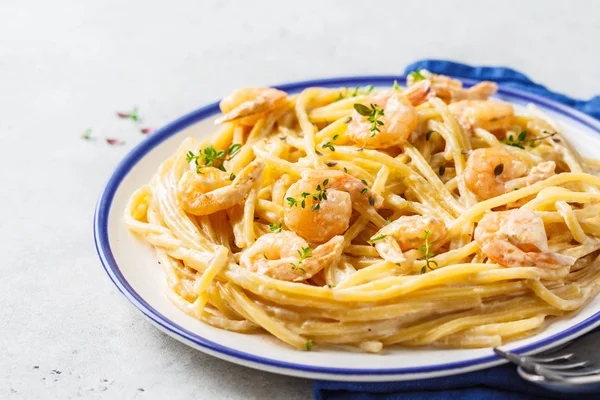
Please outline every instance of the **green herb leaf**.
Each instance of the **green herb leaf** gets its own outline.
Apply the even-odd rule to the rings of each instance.
[[[269,227],[272,232],[276,233],[280,233],[282,230],[282,223],[277,224],[279,225],[275,224],[269,224]]]
[[[434,132],[435,131],[431,130],[427,132],[426,135],[426,141],[428,141],[429,140],[431,136]]]
[[[229,177],[230,181],[233,181],[236,177],[237,176],[233,173],[231,173]]]
[[[312,350],[312,346],[313,344],[312,340],[307,340],[306,343],[306,349],[307,351],[311,351]]]
[[[442,176],[444,175],[446,169],[446,165],[444,164],[439,167],[439,175]]]
[[[409,76],[416,82],[417,81],[425,80],[426,78],[427,77],[423,76],[420,69],[417,70],[410,73],[409,72]]]
[[[371,244],[371,245],[390,235],[383,234],[381,234],[371,238],[367,243]]]
[[[355,103],[354,106],[354,108],[360,115],[370,117],[368,116],[372,116],[372,110],[368,107],[364,105],[359,103]]]
[[[397,91],[400,89],[399,85],[397,80],[394,80],[393,87],[394,90]]]
[[[91,128],[87,128],[83,134],[82,133],[82,138],[86,140],[88,140],[92,139],[92,130]]]

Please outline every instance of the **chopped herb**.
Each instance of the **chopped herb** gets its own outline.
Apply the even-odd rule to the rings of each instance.
[[[381,234],[371,238],[368,242],[368,243],[372,245],[373,244],[390,235],[382,234]]]
[[[269,224],[269,228],[272,232],[276,233],[280,233],[282,230],[282,223],[277,224],[279,225],[275,224]]]
[[[329,162],[325,164],[329,167],[333,167],[337,165],[337,162]]]
[[[233,173],[231,173],[229,177],[230,181],[233,181],[236,177],[237,176]]]
[[[312,257],[312,251],[309,247],[305,247],[300,250],[297,250],[298,253],[300,258],[297,264],[292,263],[292,269],[295,273],[299,271],[303,273],[307,272],[302,268],[300,266],[306,259]]]
[[[289,207],[291,208],[300,204],[301,208],[306,208],[306,198],[311,197],[315,202],[311,207],[311,211],[318,211],[320,208],[320,202],[327,199],[327,191],[326,187],[329,183],[329,179],[325,179],[322,183],[316,186],[316,193],[302,192],[301,195],[302,200],[300,202],[292,197],[285,198],[288,202]]]
[[[517,141],[515,141],[513,135],[509,135],[508,141],[504,138],[500,138],[500,142],[510,146],[517,147],[523,149],[525,148],[524,145],[526,141],[527,137],[527,133],[528,134],[526,130],[523,130],[517,137]]]
[[[339,134],[335,134],[333,137],[333,141],[337,140],[339,138]]]
[[[235,143],[237,144],[233,144],[228,148],[227,153],[228,155],[232,157],[238,152],[239,152],[242,146],[243,145],[239,144]]]
[[[444,164],[439,167],[439,175],[442,176],[444,175],[446,169],[446,165]]]
[[[344,173],[347,173],[347,169],[348,168],[344,167],[343,168]]]
[[[347,124],[351,122],[352,121],[352,117],[350,116],[346,118],[344,122]]]
[[[306,340],[306,349],[307,351],[311,351],[312,349],[312,344],[313,344],[312,340],[308,340],[307,342]]]
[[[386,224],[388,225],[392,222],[390,218],[388,216],[386,219]]]
[[[399,85],[397,80],[394,80],[393,87],[394,90],[397,91],[400,89]]]
[[[514,192],[515,191],[519,190],[519,188],[514,188]]]
[[[435,131],[431,130],[427,132],[426,135],[426,141],[428,141],[429,140],[431,136],[434,132]]]
[[[499,164],[494,168],[494,175],[496,176],[500,176],[498,175],[502,174],[504,167],[503,163]]]
[[[372,137],[376,135],[380,131],[379,127],[385,123],[377,117],[384,116],[384,110],[377,105],[373,103],[370,104],[370,108],[364,105],[359,103],[355,103],[354,108],[360,115],[368,117],[367,120],[373,124],[369,129]]]
[[[373,197],[371,196],[369,196],[368,200],[370,205],[373,206],[375,205],[375,201]]]
[[[278,138],[282,141],[286,141],[287,137],[285,136],[283,136]]]
[[[333,152],[335,152],[335,148],[332,143],[333,142],[329,141],[322,145],[322,148],[328,148]]]
[[[315,153],[319,156],[323,156],[323,153],[322,153],[317,150],[315,150]]]
[[[233,144],[226,150],[220,150],[218,151],[211,145],[203,149],[199,149],[198,154],[196,154],[189,150],[186,156],[186,161],[189,162],[195,161],[196,171],[199,174],[202,167],[214,167],[226,172],[224,161],[231,160],[239,151],[242,145],[238,144]]]
[[[366,180],[362,179],[361,178],[361,182],[366,186],[368,186],[368,184]]]
[[[422,252],[424,255],[426,263],[421,270],[421,274],[425,273],[427,269],[433,270],[432,265],[438,266],[437,262],[429,259],[435,255],[429,249],[434,242],[429,242],[430,231],[425,230],[424,233],[424,238],[425,242],[423,245],[419,246],[418,250]]]
[[[82,133],[82,138],[86,140],[90,140],[93,139],[92,134],[92,130],[91,128],[87,128],[83,134]]]
[[[362,194],[360,195],[364,195],[368,190],[368,188],[366,187],[362,189],[360,193]]]
[[[289,207],[291,208],[298,205],[298,201],[295,199],[291,197],[287,197],[286,199],[288,202]]]
[[[417,81],[425,80],[426,78],[427,77],[423,76],[420,69],[417,70],[410,73],[409,72],[409,76],[416,82]]]

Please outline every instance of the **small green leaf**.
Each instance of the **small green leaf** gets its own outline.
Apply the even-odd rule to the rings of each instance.
[[[518,137],[518,141],[521,142],[525,141],[527,136],[527,131],[525,130],[521,132]]]
[[[372,110],[368,107],[364,105],[359,103],[355,103],[354,106],[354,108],[360,115],[365,116],[372,116],[373,114]]]
[[[427,132],[426,135],[426,141],[428,141],[429,140],[431,136],[434,132],[435,131],[431,130]]]
[[[397,91],[400,89],[399,85],[397,80],[394,80],[393,87],[394,90]]]
[[[231,173],[229,177],[230,181],[233,181],[236,177],[237,176],[233,173]]]
[[[311,351],[312,350],[312,346],[313,344],[312,340],[308,340],[307,342],[306,340],[306,349],[307,351]]]
[[[368,242],[369,244],[373,244],[390,235],[382,234],[381,234],[371,238]]]
[[[419,69],[408,74],[410,75],[408,76],[412,77],[414,81],[419,81],[427,79],[425,78],[427,77],[423,76],[420,69]]]

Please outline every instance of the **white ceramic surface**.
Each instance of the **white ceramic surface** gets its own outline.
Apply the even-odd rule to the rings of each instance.
[[[246,366],[284,374],[304,377],[359,381],[401,380],[439,376],[479,369],[501,363],[490,349],[449,350],[445,349],[409,349],[401,348],[387,349],[380,355],[346,352],[316,346],[313,352],[296,351],[266,335],[246,335],[220,330],[204,324],[185,314],[172,305],[164,294],[165,289],[164,274],[150,246],[138,240],[128,232],[122,221],[123,210],[131,193],[140,186],[147,183],[160,163],[171,154],[186,136],[201,138],[214,132],[213,118],[217,108],[213,104],[190,114],[157,132],[130,153],[116,171],[100,201],[97,212],[96,233],[102,261],[114,282],[130,301],[166,333],[202,351]],[[574,145],[586,156],[600,157],[600,125],[597,121],[552,102],[518,91],[504,90],[497,96],[520,107],[529,102],[536,102],[538,106],[558,121]],[[521,351],[538,351],[582,334],[600,323],[600,298],[596,298],[580,312],[569,317],[555,320],[548,328],[538,335],[508,344],[505,349]],[[288,85],[291,90],[317,85],[348,86],[392,83],[394,77],[358,77],[300,83]]]

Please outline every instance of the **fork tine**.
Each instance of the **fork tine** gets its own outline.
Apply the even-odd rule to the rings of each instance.
[[[526,359],[527,358],[534,362],[539,363],[550,363],[558,361],[566,361],[571,359],[574,355],[574,353],[566,353],[568,354],[564,354],[556,356],[541,357],[535,356],[526,356]]]
[[[580,371],[552,371],[556,374],[558,374],[563,377],[579,377],[593,375],[600,373],[600,368],[595,368],[593,369],[584,369]]]
[[[590,365],[590,362],[586,361],[582,361],[582,362],[571,363],[567,364],[561,364],[557,365],[549,364],[541,364],[545,368],[556,371],[569,370],[571,369],[582,368]]]

